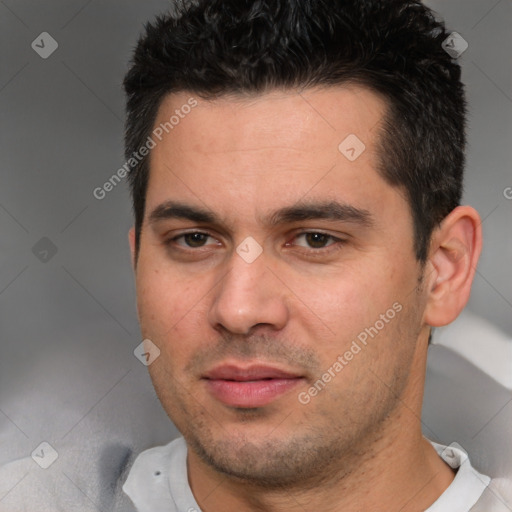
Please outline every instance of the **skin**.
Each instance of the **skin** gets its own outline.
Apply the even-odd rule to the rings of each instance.
[[[135,236],[133,227],[129,236],[136,279],[138,311],[142,334],[158,346],[162,354],[148,367],[156,390],[164,408],[188,443],[188,479],[202,511],[372,511],[381,510],[422,511],[432,504],[452,482],[454,474],[422,435],[420,422],[429,329],[452,322],[466,304],[481,245],[480,219],[474,208],[458,206],[433,233],[427,263],[421,264],[414,258],[412,216],[402,189],[388,185],[377,172],[379,125],[386,111],[386,102],[370,91],[355,86],[303,91],[276,91],[248,98],[223,97],[209,102],[187,92],[171,94],[162,102],[155,125],[165,121],[193,95],[199,103],[152,151],[146,205],[139,255],[135,255]],[[211,395],[201,375],[220,363],[273,365],[303,377],[299,384],[267,405],[250,409],[225,405]],[[314,218],[271,226],[267,218],[276,210],[299,203],[337,201],[366,212],[371,222]],[[402,308],[306,406],[298,400],[349,348],[359,333],[374,324],[397,302]],[[206,223],[177,217],[151,221],[151,213],[161,204],[171,200],[215,213],[220,222]],[[367,147],[355,161],[349,161],[337,148],[348,134],[355,134]],[[250,235],[264,251],[250,264],[235,250]],[[203,237],[174,238],[192,231],[207,234]],[[307,235],[303,232],[320,232],[335,238]]]

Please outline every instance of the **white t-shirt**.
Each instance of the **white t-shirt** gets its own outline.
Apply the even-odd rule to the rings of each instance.
[[[146,450],[137,457],[123,486],[123,490],[131,499],[139,512],[201,512],[189,486],[187,474],[187,445],[181,436],[167,445]],[[466,452],[455,446],[445,446],[431,442],[439,455],[453,468],[459,468],[452,483],[438,499],[424,512],[498,512],[510,510],[504,506],[500,499],[491,492],[486,492],[491,479],[487,476],[481,474],[472,467]]]

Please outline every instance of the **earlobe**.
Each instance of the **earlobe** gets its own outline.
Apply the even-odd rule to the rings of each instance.
[[[465,306],[469,298],[471,286],[481,250],[482,239],[480,218],[476,210],[467,206],[462,206],[454,209],[443,221],[433,234],[429,259],[430,266],[432,270],[431,279],[427,281],[429,287],[427,304],[424,317],[427,324],[434,327],[446,325],[452,322],[459,314]]]
[[[135,271],[135,228],[131,227],[128,233],[128,238],[130,250],[132,267]]]

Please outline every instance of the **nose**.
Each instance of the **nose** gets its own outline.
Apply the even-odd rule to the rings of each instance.
[[[286,299],[286,289],[281,280],[277,278],[274,272],[268,265],[269,261],[264,252],[255,260],[251,262],[246,261],[234,250],[228,264],[228,269],[224,268],[225,274],[213,291],[213,298],[208,315],[209,323],[217,330],[223,328],[233,333],[247,335],[255,325],[264,325],[274,330],[280,330],[285,326],[289,315]]]

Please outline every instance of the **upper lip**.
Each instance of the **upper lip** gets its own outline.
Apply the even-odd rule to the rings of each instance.
[[[283,379],[300,378],[301,375],[270,366],[262,365],[253,365],[244,367],[235,365],[228,365],[224,364],[213,368],[204,374],[203,378],[207,379],[216,380],[216,379],[223,380],[246,381],[268,379]]]

